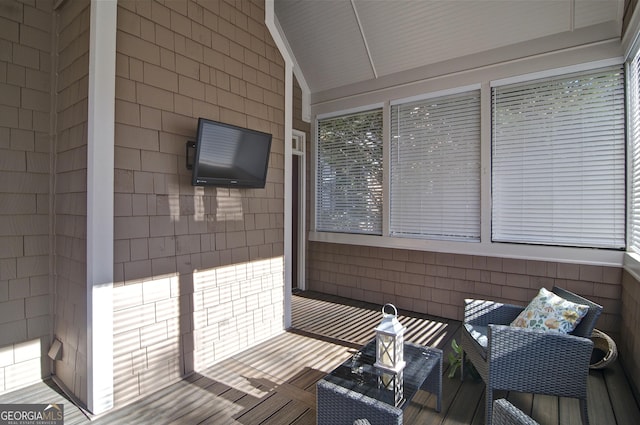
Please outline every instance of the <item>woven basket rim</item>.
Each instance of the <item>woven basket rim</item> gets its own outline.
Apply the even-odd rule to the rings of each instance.
[[[605,333],[595,328],[592,333],[591,339],[594,344],[594,348],[597,348],[607,354],[600,360],[590,365],[590,369],[600,369],[605,367],[615,360],[618,354],[617,347],[615,343],[611,337]]]

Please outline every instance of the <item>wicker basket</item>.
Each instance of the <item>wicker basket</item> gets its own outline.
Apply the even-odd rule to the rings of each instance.
[[[603,332],[595,328],[592,333],[591,339],[594,343],[594,348],[590,366],[590,369],[601,369],[606,367],[616,359],[618,354],[616,345],[612,338]]]

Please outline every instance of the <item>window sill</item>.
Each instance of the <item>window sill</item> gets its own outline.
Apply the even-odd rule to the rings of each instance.
[[[445,241],[399,238],[393,237],[320,232],[309,232],[309,241],[387,248],[403,249],[468,255],[559,262],[618,267],[622,266],[629,254],[622,251],[600,249],[563,247],[485,242],[471,242]],[[638,274],[640,277],[640,256],[636,256],[638,260],[637,265]]]

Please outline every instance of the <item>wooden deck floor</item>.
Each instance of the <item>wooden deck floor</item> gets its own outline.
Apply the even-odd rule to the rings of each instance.
[[[359,347],[373,337],[373,330],[380,320],[379,307],[316,294],[304,293],[293,297],[292,306],[293,329],[242,353],[135,402],[90,421],[82,411],[71,404],[50,380],[24,389],[0,396],[0,403],[65,403],[65,425],[88,424],[236,424],[315,425],[315,382],[350,356]],[[484,415],[484,384],[467,378],[462,384],[457,375],[453,380],[446,377],[448,364],[445,360],[442,413],[435,413],[435,398],[427,392],[419,391],[405,411],[404,424],[450,425],[455,424],[482,424]],[[640,411],[620,365],[617,361],[608,369],[591,372],[589,380],[589,416],[592,425],[623,425],[640,423]],[[566,425],[579,424],[578,401],[538,395],[510,393],[503,395],[543,425]],[[408,328],[406,339],[421,344],[436,346],[448,353],[452,338],[459,339],[460,322],[414,314],[401,316],[400,321]]]

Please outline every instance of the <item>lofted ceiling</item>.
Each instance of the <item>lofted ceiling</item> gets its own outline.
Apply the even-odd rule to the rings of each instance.
[[[528,55],[621,37],[623,0],[274,0],[275,15],[311,93],[315,94],[329,91],[339,91],[353,85],[380,80],[468,57],[490,56],[496,52],[509,51],[508,56]]]

